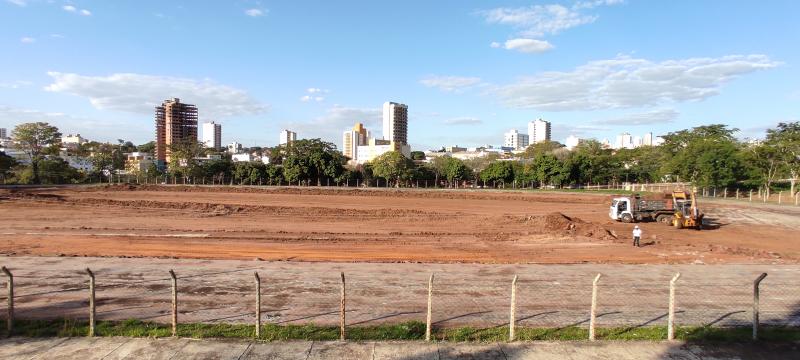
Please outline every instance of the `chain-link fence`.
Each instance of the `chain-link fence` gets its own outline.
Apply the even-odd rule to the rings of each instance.
[[[507,329],[511,324],[519,328],[613,328],[620,329],[667,325],[669,318],[671,273],[640,276],[635,268],[598,279],[596,297],[592,296],[594,276],[566,276],[562,278],[537,278],[535,272],[523,271],[514,285],[512,272],[483,276],[473,273],[444,272],[436,274],[429,294],[429,274],[420,272],[392,274],[387,271],[344,273],[344,284],[339,272],[331,271],[306,275],[296,272],[269,271],[241,263],[232,269],[220,271],[182,269],[176,275],[177,319],[178,323],[200,323],[253,324],[256,320],[256,279],[253,272],[261,271],[261,320],[263,324],[340,326],[343,318],[346,327],[422,322],[434,329],[470,328],[474,333]],[[800,327],[800,282],[790,273],[778,273],[755,286],[756,277],[705,277],[697,274],[675,279],[674,324],[678,326],[734,327],[751,326],[757,310],[762,325]],[[87,319],[89,312],[88,272],[38,269],[11,269],[6,276],[6,282],[14,278],[1,300],[8,304],[5,318],[30,319]],[[94,270],[96,279],[96,320],[119,320],[134,319],[168,324],[172,321],[172,282],[167,271],[120,271],[108,267]]]

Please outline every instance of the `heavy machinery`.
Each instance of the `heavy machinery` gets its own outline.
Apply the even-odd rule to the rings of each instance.
[[[628,223],[639,221],[657,221],[667,224],[671,224],[675,211],[672,199],[667,195],[662,199],[643,199],[639,194],[631,196],[622,196],[613,198],[609,214],[611,219]]]
[[[676,229],[691,228],[701,230],[703,226],[703,220],[704,214],[699,209],[694,191],[690,192],[684,191],[674,191],[672,195],[675,206],[675,212],[672,220],[672,224]]]
[[[696,203],[694,193],[685,191],[674,191],[670,194],[666,192],[661,199],[645,199],[639,195],[614,197],[608,213],[611,219],[628,223],[640,221],[656,221],[679,228],[692,228],[701,229],[703,216]]]

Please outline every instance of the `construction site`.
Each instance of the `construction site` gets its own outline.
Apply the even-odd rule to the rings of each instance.
[[[797,264],[800,259],[800,245],[796,236],[800,223],[800,207],[713,200],[701,202],[704,230],[680,229],[658,221],[637,221],[643,232],[640,248],[631,247],[632,224],[610,218],[609,210],[615,197],[611,194],[552,192],[386,189],[356,189],[316,187],[223,187],[201,186],[111,185],[83,187],[0,189],[0,212],[3,231],[0,235],[0,253],[6,255],[179,258],[284,261],[468,263],[501,264],[730,264]]]

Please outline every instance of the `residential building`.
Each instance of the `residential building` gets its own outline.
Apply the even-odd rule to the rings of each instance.
[[[529,144],[529,135],[519,133],[516,129],[513,129],[508,132],[504,134],[504,146],[511,148],[514,150],[524,150]]]
[[[202,141],[205,147],[213,149],[217,151],[221,151],[221,124],[218,124],[212,121],[203,123],[202,128]]]
[[[0,128],[0,139],[6,139],[8,137],[7,130],[6,128]]]
[[[407,145],[408,114],[408,105],[392,102],[385,102],[383,105],[383,122],[382,126],[383,136],[383,140],[387,140],[398,144],[399,145]]]
[[[449,147],[445,147],[445,151],[450,153],[454,153],[463,152],[467,151],[467,148],[456,146],[447,146]]]
[[[571,135],[566,138],[564,146],[569,150],[573,149],[579,145],[581,141],[581,139],[576,136],[572,135]]]
[[[125,167],[126,172],[131,174],[135,174],[146,173],[154,162],[152,154],[141,152],[133,152],[127,154],[126,158]]]
[[[551,141],[551,123],[540,118],[534,121],[530,121],[528,124],[528,131],[529,143],[533,144],[545,141]]]
[[[613,149],[632,149],[634,148],[634,144],[633,139],[630,133],[625,132],[617,136]]]
[[[69,149],[75,149],[79,146],[89,141],[84,138],[79,134],[72,135],[71,133],[67,135],[63,135],[61,139],[61,147]]]
[[[247,153],[236,153],[238,154],[233,154],[230,159],[234,162],[249,162],[253,161],[254,157],[251,154]]]
[[[288,144],[297,140],[297,133],[286,129],[285,129],[281,131],[279,138],[279,145],[284,145]]]
[[[359,164],[363,164],[371,161],[387,152],[394,151],[398,151],[406,157],[410,158],[411,149],[409,145],[381,139],[377,139],[371,138],[366,145],[357,146],[356,161]]]
[[[647,146],[653,146],[653,136],[652,132],[649,132],[645,134],[642,141],[642,145]]]
[[[342,145],[343,155],[352,160],[357,160],[357,150],[358,146],[367,145],[369,138],[369,133],[362,123],[356,123],[352,129],[343,132],[343,147]]]
[[[155,107],[156,138],[155,157],[158,166],[164,168],[170,161],[170,148],[172,145],[187,141],[197,141],[197,137],[198,111],[196,105],[181,103],[179,98],[174,98],[169,100],[165,100],[162,105]]]
[[[243,145],[240,143],[234,141],[234,142],[231,143],[227,145],[227,152],[231,154],[238,154],[242,152],[243,150]]]

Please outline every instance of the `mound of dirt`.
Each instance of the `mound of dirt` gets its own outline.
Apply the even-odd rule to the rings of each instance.
[[[550,234],[559,235],[581,236],[601,240],[614,240],[618,238],[613,232],[599,225],[585,221],[576,217],[571,217],[559,212],[554,212],[549,214],[541,216],[529,216],[525,219],[525,223],[531,226],[533,231]]]

